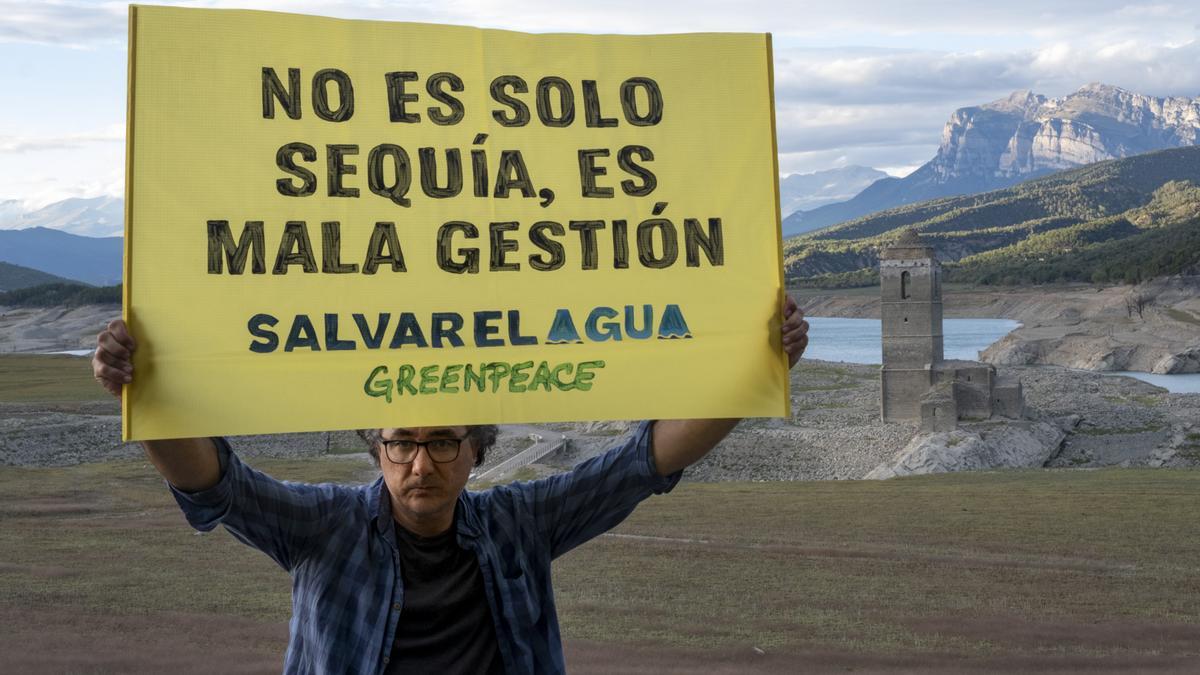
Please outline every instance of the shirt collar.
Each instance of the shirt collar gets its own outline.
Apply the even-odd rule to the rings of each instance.
[[[390,497],[384,478],[380,476],[368,491],[368,513],[374,513],[375,525],[379,532],[385,534],[392,529],[394,520],[391,512]],[[479,519],[474,510],[472,501],[468,495],[468,491],[464,489],[459,495],[455,516],[455,523],[457,531],[461,536],[476,538],[480,535]]]

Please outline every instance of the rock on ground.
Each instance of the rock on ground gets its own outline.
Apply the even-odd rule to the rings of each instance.
[[[865,479],[883,479],[901,476],[987,469],[1020,468],[1041,468],[1057,453],[1067,433],[1060,424],[1042,421],[1007,421],[965,425],[953,431],[917,435],[896,455],[866,474]]]

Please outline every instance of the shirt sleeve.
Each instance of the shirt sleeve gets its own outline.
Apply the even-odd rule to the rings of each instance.
[[[571,471],[526,484],[525,488],[531,510],[542,534],[548,540],[552,559],[562,554],[617,525],[627,517],[639,503],[653,494],[663,494],[673,489],[683,475],[681,470],[667,476],[658,475],[651,452],[653,421],[644,421],[627,440],[602,454],[576,465]]]
[[[331,517],[345,502],[347,488],[331,484],[317,485],[280,481],[250,467],[241,461],[223,438],[214,438],[221,467],[221,477],[216,485],[203,491],[186,492],[166,483],[190,525],[198,531],[207,532],[221,524],[238,540],[265,553],[289,573],[301,561],[324,530]]]

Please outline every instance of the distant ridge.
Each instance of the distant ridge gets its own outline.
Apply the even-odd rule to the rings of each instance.
[[[122,275],[123,237],[87,237],[42,227],[17,230],[0,230],[0,261],[29,268],[67,279],[102,286],[120,283]]]
[[[4,262],[0,262],[0,292],[22,289],[52,283],[68,283],[67,279],[50,274],[34,269]]]
[[[95,237],[123,236],[124,202],[121,197],[103,196],[91,198],[72,198],[53,203],[39,209],[27,212],[20,208],[20,204],[13,200],[0,202],[0,229],[25,229],[44,227],[82,236]]]
[[[887,173],[868,167],[853,165],[839,168],[802,174],[791,174],[780,181],[781,214],[784,218],[798,211],[815,209],[828,204],[849,200],[875,181],[887,177]],[[800,232],[784,230],[785,237]]]

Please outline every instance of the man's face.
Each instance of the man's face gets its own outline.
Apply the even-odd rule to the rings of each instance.
[[[386,444],[381,442],[379,449],[380,466],[391,497],[393,514],[403,527],[419,534],[428,535],[443,531],[451,524],[456,500],[465,487],[476,458],[476,450],[471,440],[462,440],[457,459],[444,463],[434,462],[426,447],[419,447],[411,463],[398,464],[389,459]],[[381,429],[381,441],[395,440],[428,441],[438,439],[466,439],[469,430],[464,426],[450,427],[389,428]]]

